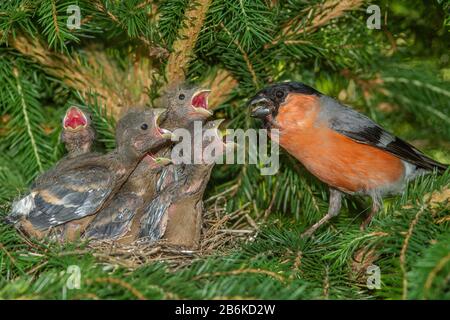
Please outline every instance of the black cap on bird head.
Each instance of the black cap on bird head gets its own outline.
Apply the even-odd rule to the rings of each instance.
[[[208,109],[208,97],[211,91],[208,89],[200,88],[196,86],[184,84],[185,85],[180,85],[169,88],[163,97],[165,106],[167,106],[167,112],[164,121],[164,126],[171,130],[180,127],[185,127],[194,121],[203,121],[212,116],[213,112]]]
[[[262,120],[266,122],[270,116],[274,118],[277,115],[279,107],[283,104],[290,93],[297,93],[307,95],[315,95],[320,97],[321,93],[313,88],[298,82],[284,82],[271,85],[261,90],[253,97],[249,100],[248,104],[251,108],[251,116]]]
[[[165,111],[162,109],[152,109],[134,108],[130,110],[118,121],[116,129],[116,140],[118,151],[124,153],[129,158],[141,158],[148,152],[154,153],[166,144],[172,137],[172,133],[168,130],[159,127],[158,122],[158,117]]]

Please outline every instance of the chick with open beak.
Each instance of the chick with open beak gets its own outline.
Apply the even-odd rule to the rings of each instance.
[[[91,116],[88,112],[82,110],[74,105],[68,108],[62,121],[62,125],[61,140],[64,144],[68,154],[62,159],[51,169],[37,177],[31,186],[32,189],[51,180],[54,175],[58,175],[59,171],[59,167],[63,166],[66,162],[70,161],[74,158],[86,155],[90,155],[92,146],[95,140],[95,131],[92,125]],[[7,218],[8,222],[15,223],[24,217],[20,210],[15,210]],[[30,195],[28,194],[25,199]]]
[[[62,122],[63,129],[61,133],[61,140],[65,145],[69,157],[73,157],[90,152],[93,143],[95,139],[95,132],[92,126],[92,122],[91,115],[88,113],[75,106],[71,106],[67,110]]]
[[[225,154],[234,150],[235,143],[226,141],[219,130],[219,126],[223,120],[208,121],[201,131],[192,135],[192,145],[196,139],[201,140],[202,152],[191,155],[191,162],[187,164],[176,165],[176,169],[178,178],[163,190],[160,195],[151,201],[145,210],[141,222],[140,238],[144,241],[155,241],[163,237],[168,243],[189,248],[198,248],[200,238],[203,213],[203,196],[212,170],[217,160]]]
[[[130,233],[124,238],[133,239],[132,227],[132,222],[135,215],[139,215],[139,210],[143,205],[145,199],[154,195],[154,183],[152,179],[165,166],[171,162],[170,159],[160,157],[158,158],[149,152],[144,157],[142,161],[145,165],[138,165],[137,167],[115,196],[111,203],[100,210],[95,216],[95,218],[89,217],[69,222],[66,226],[64,238],[67,240],[72,241],[84,233],[84,237],[90,239],[104,240],[109,239],[116,240]],[[147,124],[148,128],[154,130],[154,136],[170,141],[172,132],[159,126],[159,117],[164,113],[165,109],[153,109],[153,125]]]
[[[29,195],[14,203],[10,215],[12,217],[21,217],[21,221],[11,221],[26,232],[38,236],[46,236],[53,227],[62,225],[70,221],[76,220],[95,215],[103,208],[108,205],[134,170],[142,158],[149,152],[156,152],[166,143],[168,132],[162,131],[155,124],[155,114],[150,110],[136,110],[128,111],[119,121],[116,127],[116,138],[117,146],[115,150],[103,155],[94,154],[87,156],[73,158],[58,166],[47,183],[43,183],[31,189]]]
[[[188,85],[182,85],[170,88],[169,88],[163,98],[162,104],[167,108],[166,116],[162,118],[164,127],[168,128],[169,130],[173,130],[177,128],[186,128],[188,124],[192,123],[194,121],[204,121],[214,114],[210,109],[209,111],[208,98],[211,91],[208,89],[200,88]]]

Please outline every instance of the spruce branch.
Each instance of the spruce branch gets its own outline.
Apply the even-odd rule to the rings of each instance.
[[[227,99],[230,94],[238,85],[237,79],[234,79],[230,72],[224,69],[219,69],[213,76],[204,80],[203,85],[206,87],[210,88],[213,93],[214,93],[209,100],[209,104],[212,109],[216,108]]]
[[[256,89],[260,87],[256,73],[252,63],[247,53],[241,45],[237,39],[233,38],[233,36],[229,30],[227,29],[223,23],[221,23],[221,26],[227,34],[232,40],[233,42],[240,52],[246,64],[248,70],[251,75],[253,83]]]
[[[95,0],[91,2],[97,10],[105,15],[109,18],[118,26],[123,30],[127,32],[130,37],[135,37],[147,47],[148,53],[150,57],[159,58],[166,58],[169,54],[167,49],[157,45],[139,32],[136,33],[135,31],[131,32],[128,25],[117,16],[113,12],[107,8],[101,0]],[[145,1],[135,7],[133,11],[138,11],[142,10],[149,5],[149,1]],[[156,10],[156,5],[152,4],[151,6],[152,10]]]
[[[31,147],[40,173],[44,171],[40,155],[39,154],[38,148],[30,121],[28,113],[28,105],[25,99],[20,78],[19,70],[15,67],[13,70],[13,75],[15,79],[17,88],[17,92],[19,96],[21,109],[22,111],[26,129],[31,143]]]
[[[408,284],[406,272],[406,254],[410,240],[412,236],[415,227],[421,215],[423,214],[426,207],[427,206],[423,205],[422,206],[418,211],[414,218],[411,222],[407,233],[401,249],[400,260],[400,265],[403,276],[403,290],[402,297],[405,301],[408,295]]]
[[[107,72],[103,77],[89,68],[80,64],[78,59],[74,59],[59,53],[53,52],[37,39],[31,39],[23,35],[17,35],[16,37],[9,40],[9,45],[25,56],[30,58],[41,66],[46,73],[59,79],[70,88],[77,90],[85,94],[94,91],[115,117],[119,116],[124,107],[128,106],[132,103],[126,93],[115,80],[119,77],[115,75],[116,71],[106,63],[105,64]],[[107,58],[103,58],[105,62]]]
[[[364,0],[329,0],[319,6],[318,10],[316,10],[320,13],[316,15],[311,22],[311,24],[304,29],[303,32],[310,32],[319,28],[330,22],[332,20],[342,16],[348,11],[354,10],[360,7],[364,2]],[[315,8],[310,11],[315,12]]]
[[[211,1],[212,0],[198,0],[191,3],[185,14],[184,20],[184,24],[178,32],[177,40],[173,44],[171,53],[169,56],[166,68],[166,79],[168,84],[172,85],[183,82],[185,78],[185,73],[189,63],[193,57],[193,52],[200,32],[204,23]]]
[[[316,31],[321,27],[327,24],[332,20],[343,16],[346,12],[358,9],[364,2],[364,0],[328,0],[323,3],[304,9],[296,16],[285,23],[281,30],[281,34],[272,41],[271,45],[275,45],[281,41],[287,41],[287,44],[295,44],[300,43],[297,41],[306,41],[304,40],[286,40],[301,34],[308,34]]]

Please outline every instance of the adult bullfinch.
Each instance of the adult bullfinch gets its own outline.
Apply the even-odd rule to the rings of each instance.
[[[200,132],[195,132],[192,136],[192,145],[197,137],[201,143],[201,152],[191,155],[191,162],[179,164],[175,167],[178,178],[170,184],[154,199],[149,203],[141,220],[140,238],[144,241],[154,241],[163,237],[168,243],[189,248],[197,248],[199,244],[203,212],[203,197],[211,172],[216,160],[234,149],[234,142],[225,142],[218,129],[223,120],[208,121]]]
[[[66,161],[63,165],[59,165],[57,170],[47,182],[39,185],[31,190],[30,194],[13,205],[11,215],[19,215],[23,217],[18,226],[28,233],[38,236],[45,236],[51,227],[57,226],[73,220],[79,219],[96,214],[100,209],[108,203],[123,184],[147,152],[156,152],[172,135],[168,130],[162,129],[157,125],[157,119],[151,110],[130,110],[119,120],[116,130],[116,149],[105,155],[90,154],[82,155]]]
[[[272,139],[276,134],[281,146],[304,165],[312,174],[329,186],[330,194],[328,214],[302,234],[308,237],[323,224],[340,213],[342,194],[358,194],[370,196],[373,202],[371,210],[360,228],[365,229],[382,205],[382,195],[400,193],[408,181],[424,173],[435,171],[444,171],[449,167],[428,157],[413,146],[390,133],[367,117],[310,87],[302,83],[288,82],[272,85],[258,92],[249,102],[252,116],[262,120]]]

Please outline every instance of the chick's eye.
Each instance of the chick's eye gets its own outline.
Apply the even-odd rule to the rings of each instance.
[[[276,97],[278,98],[282,98],[284,96],[284,92],[282,91],[276,91]]]
[[[143,130],[147,130],[148,129],[148,125],[145,123],[141,125],[141,129]]]
[[[179,96],[179,100],[184,100],[185,99],[185,95],[184,94],[180,94]]]

